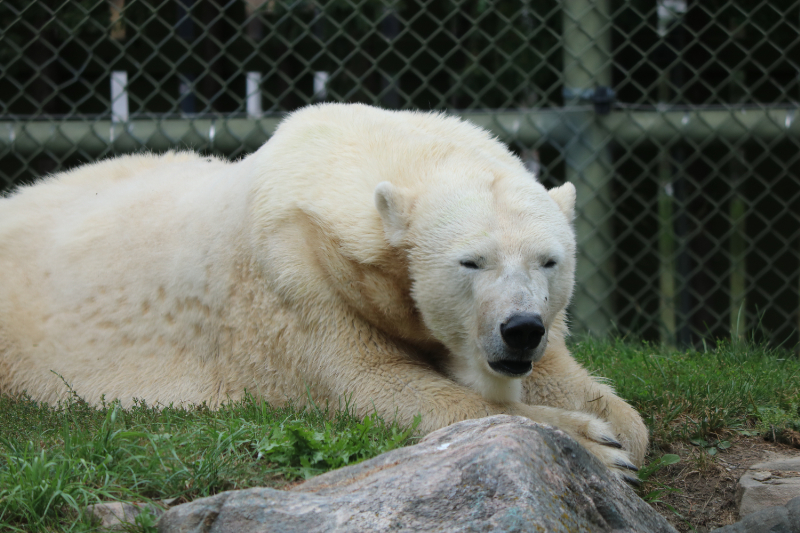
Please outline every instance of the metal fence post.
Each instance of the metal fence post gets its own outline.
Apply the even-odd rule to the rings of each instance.
[[[247,116],[250,118],[260,118],[263,114],[262,104],[261,85],[262,73],[257,71],[246,72],[246,98],[245,96]]]
[[[611,85],[610,23],[607,0],[566,0],[563,4],[563,77],[566,113],[565,118],[571,126],[574,136],[565,146],[566,179],[574,184],[577,190],[577,215],[575,223],[578,242],[578,265],[576,275],[576,290],[571,310],[575,322],[582,324],[592,334],[605,335],[611,330],[614,307],[612,299],[614,285],[612,209],[611,196],[611,157],[606,135],[593,111],[579,112],[568,108],[580,105],[580,95],[590,88]]]
[[[731,194],[729,208],[731,231],[729,246],[730,262],[730,278],[729,282],[730,300],[729,311],[731,339],[741,341],[745,340],[747,325],[747,307],[746,288],[747,274],[746,263],[747,253],[746,218],[747,207],[742,185],[746,177],[747,169],[746,149],[743,142],[731,143],[731,157],[729,164]],[[731,104],[743,104],[747,96],[742,88],[746,80],[746,73],[737,64],[730,75],[730,85],[729,96]],[[742,40],[744,29],[732,19],[730,28],[732,39]]]
[[[671,347],[677,344],[676,305],[678,301],[676,289],[677,275],[675,216],[675,180],[671,149],[667,143],[659,144],[658,159],[659,260],[659,325],[661,342]],[[658,86],[658,104],[667,107],[670,101],[670,88],[674,59],[670,58],[668,39],[672,30],[681,24],[687,8],[685,0],[660,0],[657,4],[657,33],[661,41],[660,46],[661,55],[666,59],[661,67]]]
[[[399,108],[401,105],[400,92],[400,83],[399,74],[390,67],[390,71],[384,71],[381,75],[381,101],[382,105],[390,109]],[[381,35],[388,45],[390,51],[391,51],[396,44],[396,40],[400,31],[400,24],[394,4],[390,4],[382,8],[383,15],[379,25]],[[388,52],[386,56],[391,64],[392,53]]]
[[[111,107],[112,123],[117,122],[127,122],[129,118],[128,78],[126,71],[112,71],[110,79]]]
[[[178,92],[179,104],[181,113],[185,115],[190,115],[197,112],[195,89],[196,74],[187,70],[185,65],[179,65],[178,70],[178,75],[179,85]],[[175,33],[181,38],[188,48],[193,46],[194,42],[194,34],[195,28],[192,10],[198,0],[179,0],[176,7],[177,19],[175,27]]]

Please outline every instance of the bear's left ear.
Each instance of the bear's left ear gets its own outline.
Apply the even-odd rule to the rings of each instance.
[[[560,209],[565,215],[570,222],[574,219],[574,215],[576,199],[576,190],[573,184],[569,182],[567,182],[558,187],[550,189],[548,192],[551,197],[558,205]]]
[[[408,224],[408,201],[402,190],[385,181],[378,184],[374,192],[375,204],[382,220],[385,234],[388,241],[393,247],[399,248],[403,244]]]

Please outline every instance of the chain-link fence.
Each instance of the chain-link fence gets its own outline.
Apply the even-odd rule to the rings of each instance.
[[[797,344],[800,309],[800,124],[795,120],[800,96],[800,0],[401,0],[2,0],[0,8],[0,187],[10,187],[55,171],[117,153],[185,147],[237,157],[265,142],[283,113],[317,101],[359,101],[390,108],[445,109],[493,130],[550,186],[569,180],[578,188],[579,269],[576,296],[571,308],[573,328],[602,334],[613,330],[676,344],[753,333],[777,343]]]

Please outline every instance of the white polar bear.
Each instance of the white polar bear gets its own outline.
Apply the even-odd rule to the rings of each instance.
[[[500,413],[521,415],[562,428],[622,476],[642,461],[648,433],[638,414],[573,360],[565,346],[565,308],[573,291],[575,240],[571,225],[576,191],[570,183],[547,192],[506,148],[474,125],[439,114],[385,111],[361,105],[326,104],[293,113],[259,151],[234,164],[187,153],[120,157],[61,173],[0,200],[0,392],[26,392],[35,399],[54,403],[66,392],[57,372],[88,402],[117,398],[127,405],[136,397],[153,404],[220,402],[241,397],[245,389],[274,403],[312,399],[336,405],[346,395],[362,414],[373,410],[407,424],[419,413],[422,433],[462,420]]]

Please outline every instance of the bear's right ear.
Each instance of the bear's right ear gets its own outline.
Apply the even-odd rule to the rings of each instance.
[[[404,239],[407,228],[407,213],[408,203],[401,190],[391,184],[385,181],[377,185],[374,192],[375,204],[382,220],[385,234],[388,241],[393,247],[401,247]]]
[[[569,221],[574,220],[574,215],[576,199],[576,190],[573,184],[569,182],[565,182],[563,185],[550,189],[548,192],[551,197],[557,204]]]

